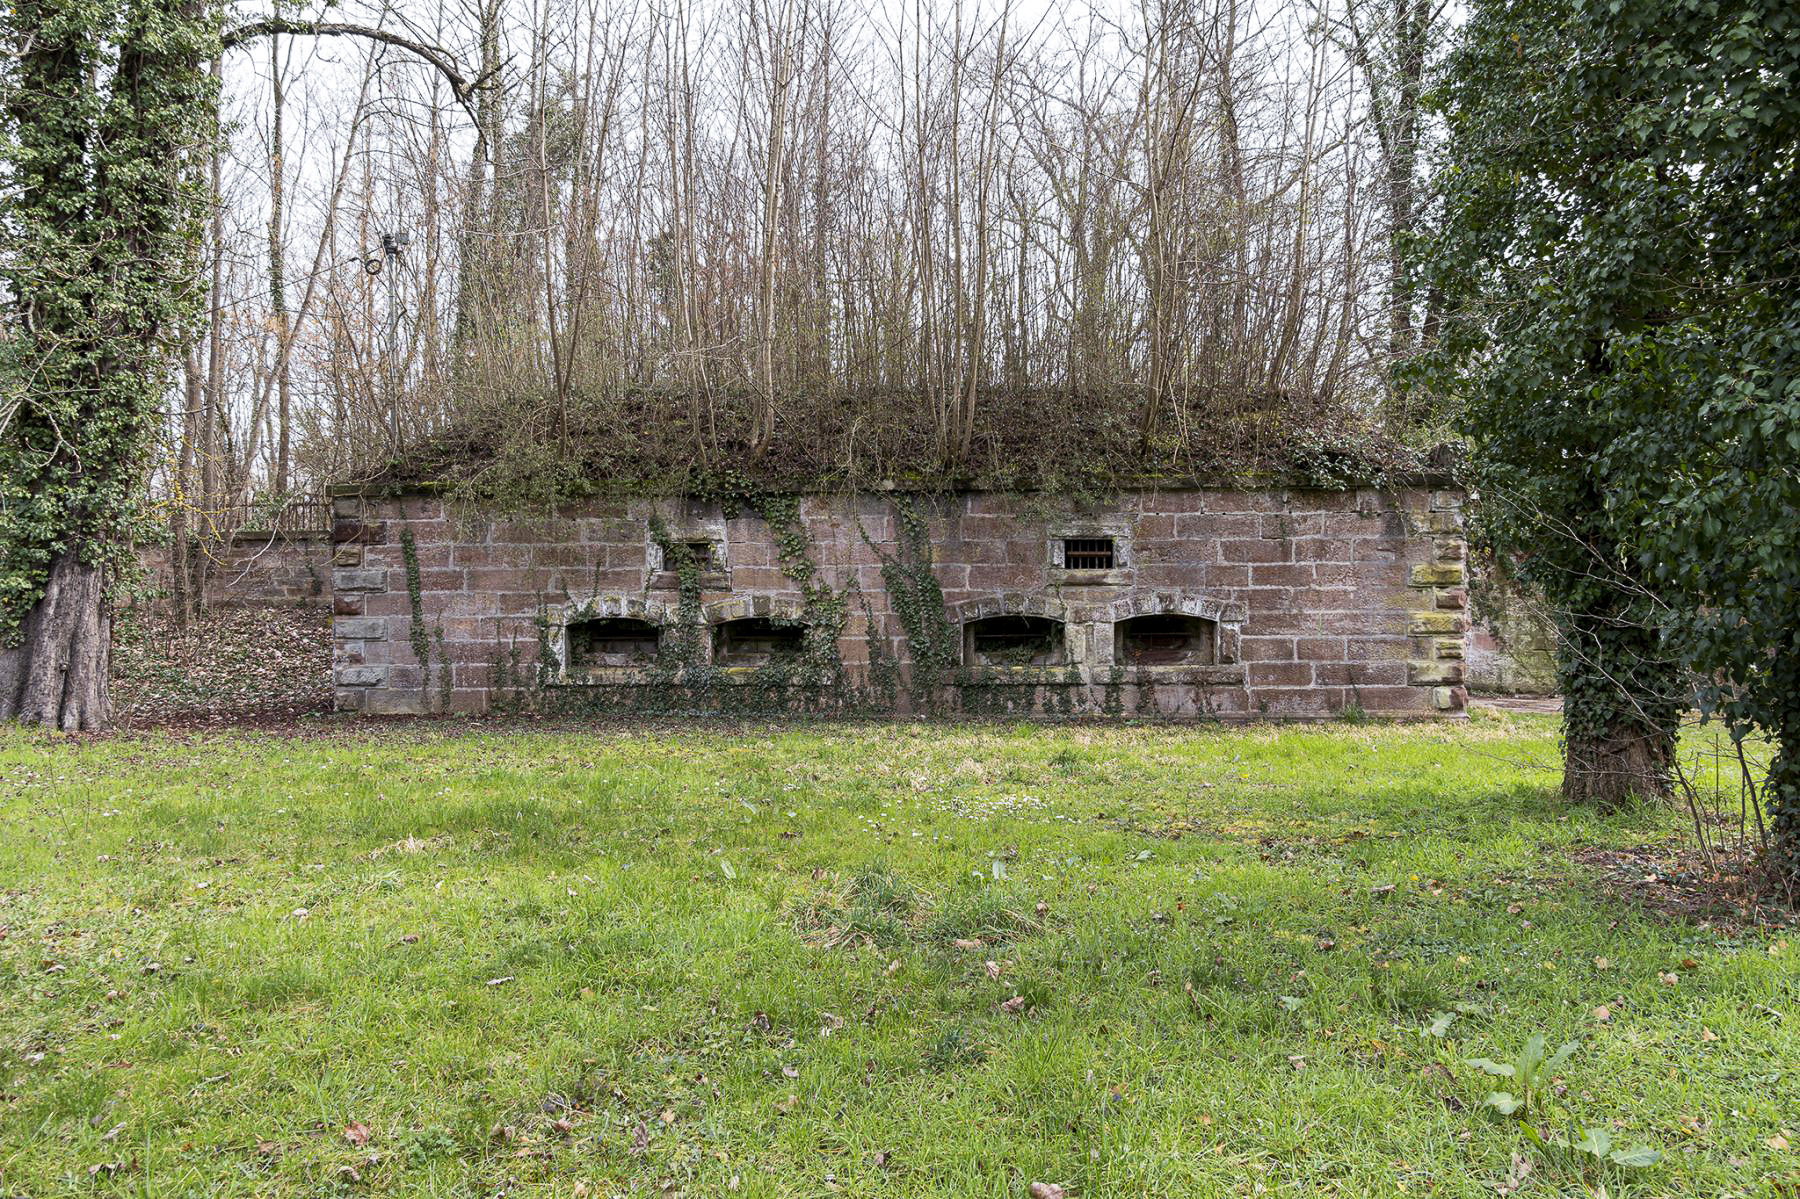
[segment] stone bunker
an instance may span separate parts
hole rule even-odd
[[[459,511],[431,488],[383,492],[341,487],[333,497],[334,688],[338,710],[379,714],[508,710],[686,712],[952,712],[1233,719],[1460,715],[1467,600],[1460,491],[1430,482],[1386,488],[1208,487],[1123,490],[1098,503],[1041,492],[857,493],[771,497],[758,502],[682,497],[604,498],[567,503],[539,519],[495,519]]]

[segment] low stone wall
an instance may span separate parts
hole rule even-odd
[[[328,607],[331,601],[331,565],[333,548],[327,531],[278,533],[243,531],[229,537],[217,550],[213,561],[207,563],[206,605],[216,607]],[[172,592],[173,579],[169,546],[150,546],[140,551],[140,561],[149,577],[152,603],[163,600]]]
[[[541,521],[459,520],[436,495],[338,495],[334,501],[335,702],[338,709],[370,713],[475,712],[513,701],[548,706],[655,701],[655,692],[681,692],[674,709],[692,702],[691,683],[702,678],[717,707],[734,710],[739,693],[811,702],[772,685],[768,669],[731,666],[735,628],[766,637],[833,612],[842,622],[828,647],[842,706],[1234,718],[1456,714],[1462,710],[1467,597],[1460,492],[1420,487],[1391,490],[1219,489],[1127,491],[1097,510],[1044,494],[967,493],[933,499],[875,495],[804,496],[778,528],[758,514],[688,499],[618,499],[576,503]],[[588,645],[589,632],[634,628],[657,659],[609,658],[615,643]],[[680,543],[705,559],[685,574],[668,557]],[[936,653],[943,668],[927,672],[917,660]]]

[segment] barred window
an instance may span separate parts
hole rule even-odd
[[[1063,539],[1063,567],[1069,570],[1110,570],[1116,566],[1115,542],[1112,537],[1072,537]]]

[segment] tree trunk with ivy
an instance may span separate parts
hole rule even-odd
[[[6,297],[5,330],[0,346],[0,717],[71,731],[102,728],[108,723],[109,593],[131,562],[132,545],[147,524],[143,507],[148,471],[180,336],[195,324],[198,232],[204,194],[187,165],[211,150],[216,82],[200,68],[219,44],[216,14],[194,0],[17,0],[0,13],[0,39],[9,51],[0,73],[0,167],[4,168],[8,231],[15,249],[0,260],[0,293]]]
[[[1635,799],[1670,798],[1681,703],[1677,700],[1682,675],[1661,646],[1659,631],[1634,623],[1626,612],[1588,612],[1566,615],[1559,620],[1558,679],[1564,702],[1564,797],[1572,802],[1590,804],[1604,811],[1616,809]]]
[[[110,639],[110,614],[106,601],[105,569],[81,562],[78,549],[60,551],[51,569],[43,596],[28,614],[20,644],[0,651],[0,717],[72,731],[103,728],[111,721],[106,684]]]

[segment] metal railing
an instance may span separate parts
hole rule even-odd
[[[329,532],[331,521],[331,503],[323,497],[298,497],[286,500],[278,504],[251,504],[241,505],[224,513],[220,522],[221,530],[227,536],[276,535],[291,536],[323,535]]]

